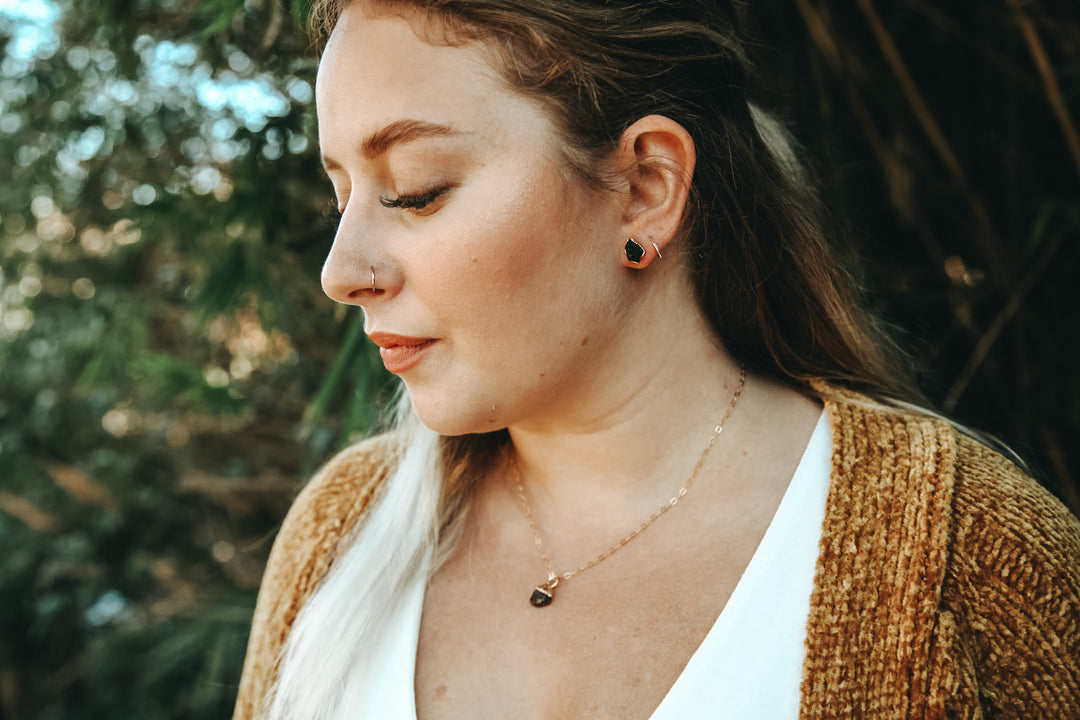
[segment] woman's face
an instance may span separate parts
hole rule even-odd
[[[363,306],[366,332],[381,346],[385,364],[404,379],[421,420],[445,435],[485,431],[521,423],[559,421],[559,414],[576,412],[595,383],[618,361],[615,339],[626,321],[621,309],[630,291],[627,270],[619,263],[621,213],[614,193],[591,191],[559,161],[558,137],[538,103],[508,89],[475,44],[456,47],[430,44],[416,35],[421,19],[376,14],[354,2],[342,15],[322,57],[317,86],[320,144],[343,218],[323,272],[323,288],[334,300]]]

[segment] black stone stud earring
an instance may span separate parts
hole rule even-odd
[[[631,263],[639,264],[645,253],[644,248],[633,238],[629,238],[625,245],[624,251],[627,258]]]

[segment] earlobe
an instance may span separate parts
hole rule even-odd
[[[625,130],[619,144],[617,161],[625,180],[624,238],[648,238],[647,242],[635,241],[643,251],[637,263],[633,262],[627,252],[627,264],[632,267],[643,267],[662,255],[662,251],[678,232],[689,195],[696,159],[693,139],[682,125],[664,116],[652,115],[640,119]]]

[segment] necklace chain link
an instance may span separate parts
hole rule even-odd
[[[685,483],[674,496],[630,533],[589,561],[570,571],[559,574],[555,572],[535,523],[531,508],[526,495],[519,468],[514,464],[516,485],[522,508],[532,534],[535,546],[548,573],[548,581],[535,589],[531,602],[536,607],[544,607],[552,601],[554,588],[562,581],[567,581],[605,560],[629,543],[662,516],[674,508],[687,493],[707,459],[713,447],[734,411],[745,385],[746,375],[746,366],[741,366],[739,380],[726,411],[710,436],[703,451]]]

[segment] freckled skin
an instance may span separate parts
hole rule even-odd
[[[497,425],[504,426],[530,418],[554,421],[569,410],[562,404],[612,373],[601,369],[622,361],[617,342],[602,342],[623,335],[626,309],[634,305],[632,275],[618,264],[620,214],[611,194],[588,191],[559,165],[556,136],[548,119],[533,102],[508,90],[476,49],[430,45],[418,39],[412,26],[398,17],[367,16],[362,8],[348,7],[326,47],[316,87],[322,152],[340,167],[328,171],[344,215],[324,271],[324,286],[334,299],[364,305],[367,329],[437,339],[420,364],[402,374],[416,409],[425,424],[445,434],[485,431],[491,427],[490,406],[498,405]],[[452,138],[429,138],[391,148],[384,156],[369,161],[357,150],[366,136],[401,118],[445,124],[462,134]],[[422,212],[382,207],[378,198],[425,191],[441,181],[454,187]],[[349,298],[349,291],[370,286],[373,264],[383,293]],[[589,336],[601,339],[584,352]]]

